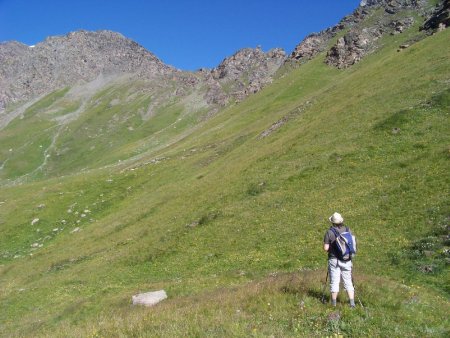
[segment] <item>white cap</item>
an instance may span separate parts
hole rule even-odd
[[[335,212],[332,216],[329,217],[329,221],[334,224],[341,224],[345,221],[344,220],[340,213]]]

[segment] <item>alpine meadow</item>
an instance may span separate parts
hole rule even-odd
[[[141,46],[117,33],[80,31],[48,39],[32,47],[15,42],[0,43],[0,335],[4,337],[448,337],[450,333],[450,200],[450,36],[449,1],[367,0],[335,26],[307,37],[291,54],[280,50],[245,49],[226,59],[216,68],[187,73],[166,65]],[[352,262],[357,307],[349,308],[346,292],[340,292],[336,308],[330,305],[323,237],[330,225],[327,217],[338,210],[358,238],[358,251]],[[168,298],[153,307],[132,305],[132,295],[165,289]]]

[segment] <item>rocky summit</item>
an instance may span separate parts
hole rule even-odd
[[[80,82],[90,82],[102,74],[106,76],[127,73],[135,73],[141,76],[152,77],[162,76],[173,73],[175,69],[164,64],[154,55],[135,42],[126,38],[121,34],[109,31],[90,32],[86,31],[78,31],[62,36],[50,37],[34,46],[27,46],[18,42],[8,42],[0,44],[0,107],[12,102],[23,101],[49,92],[62,87],[71,86]]]

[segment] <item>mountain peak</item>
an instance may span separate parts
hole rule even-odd
[[[27,99],[66,86],[82,81],[89,82],[101,75],[137,74],[149,78],[157,77],[177,71],[173,67],[166,65],[153,54],[134,41],[125,37],[120,33],[104,30],[94,32],[90,31],[80,30],[61,36],[51,36],[31,48],[16,41],[0,44],[0,95],[4,105],[8,103]]]

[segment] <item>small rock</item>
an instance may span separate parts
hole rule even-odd
[[[336,312],[333,312],[328,315],[328,320],[331,321],[336,321],[340,320],[340,314],[337,310]]]
[[[39,243],[34,243],[30,246],[33,248],[35,248],[39,247]]]
[[[424,273],[432,273],[434,269],[433,270],[433,266],[429,265],[423,265],[425,266],[420,266],[419,270]]]
[[[424,249],[423,254],[427,257],[431,257],[435,254],[434,253],[433,251],[425,250]]]
[[[199,225],[199,222],[197,221],[195,221],[191,223],[186,225],[188,227],[193,228]]]
[[[389,14],[394,14],[397,12],[393,9],[389,8],[385,8],[385,12]]]
[[[153,306],[165,299],[167,298],[167,293],[163,290],[153,292],[149,292],[141,294],[133,295],[132,297],[132,301],[133,305],[136,305]]]
[[[36,218],[32,220],[31,224],[32,226],[38,223],[40,220],[39,218]]]
[[[391,134],[398,134],[400,132],[400,128],[394,127],[396,128],[393,128],[391,132],[393,133]]]
[[[53,232],[55,232],[59,231],[59,228],[55,228],[54,227]]]
[[[41,204],[37,206],[38,209],[42,209],[45,208],[46,205],[45,204]]]
[[[406,304],[416,304],[420,302],[420,300],[418,296],[414,295],[410,298],[410,299],[406,301]]]
[[[80,227],[77,227],[70,232],[71,233],[75,233],[80,231],[81,230]]]
[[[83,213],[79,216],[82,218],[85,218],[86,216],[87,215]]]

